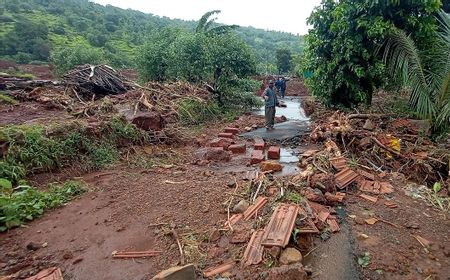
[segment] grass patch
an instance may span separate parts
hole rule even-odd
[[[120,158],[120,147],[146,141],[145,135],[139,130],[122,118],[114,118],[94,129],[88,128],[86,124],[77,122],[56,126],[29,125],[9,126],[0,128],[0,143],[4,143],[8,146],[6,154],[0,160],[0,178],[7,179],[15,184],[29,174],[57,170],[75,164],[80,164],[87,170],[94,170],[110,166]]]
[[[7,95],[3,92],[0,92],[0,103],[4,103],[14,105],[18,105],[19,103],[18,101],[11,97]]]
[[[42,215],[46,210],[58,207],[68,202],[75,197],[86,191],[86,190],[82,183],[75,181],[68,181],[61,185],[54,184],[50,185],[47,191],[40,191],[33,187],[26,185],[20,185],[13,189],[11,182],[5,179],[0,179],[0,232],[5,231],[11,228],[19,226],[28,221],[30,221]]]

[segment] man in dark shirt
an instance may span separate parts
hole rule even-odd
[[[284,100],[286,88],[286,80],[283,76],[283,78],[281,78],[280,87],[281,94],[281,98],[283,98]]]
[[[273,130],[274,128],[274,122],[275,116],[276,106],[278,102],[276,94],[274,90],[274,84],[272,80],[271,81],[270,79],[268,88],[264,91],[264,95],[263,95],[265,102],[265,111],[266,129],[269,130]]]

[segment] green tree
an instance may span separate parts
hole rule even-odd
[[[433,15],[439,8],[441,4],[440,0],[420,1],[422,0],[396,1],[348,0],[323,0],[321,5],[314,10],[307,22],[313,26],[308,35],[305,53],[309,69],[315,73],[308,81],[312,93],[325,103],[329,105],[341,104],[348,107],[361,102],[371,104],[372,94],[375,88],[383,85],[385,81],[385,71],[381,56],[375,53],[387,34],[395,27],[402,29],[411,34],[426,45],[428,36],[435,30],[435,20]]]
[[[291,67],[292,58],[291,51],[288,49],[278,49],[276,50],[277,68],[279,73],[287,73],[290,71]]]
[[[219,25],[215,24],[215,20],[217,20],[217,18],[211,18],[213,15],[218,14],[222,11],[218,10],[214,10],[204,14],[199,21],[196,28],[196,33],[205,33],[211,35],[215,35],[227,33],[237,28],[239,26],[235,25]]]
[[[402,77],[403,84],[411,91],[410,102],[413,107],[420,116],[433,121],[433,125],[436,130],[443,128],[448,127],[450,123],[450,57],[449,53],[450,47],[450,16],[444,12],[440,12],[440,28],[436,32],[426,50],[420,50],[414,40],[403,31],[399,29],[393,29],[388,37],[384,54],[384,59],[389,65],[392,75]]]
[[[86,64],[92,64],[90,65],[100,64],[105,62],[104,54],[101,50],[93,48],[87,45],[80,44],[74,47],[70,47],[62,48],[53,52],[51,60],[55,67],[55,73],[61,77],[67,71],[72,69],[76,66]]]

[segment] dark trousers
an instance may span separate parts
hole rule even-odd
[[[285,96],[285,89],[281,89],[281,97],[284,98]]]
[[[267,107],[266,105],[265,110],[265,114],[266,128],[273,128],[274,124],[275,113],[276,109],[275,106]]]

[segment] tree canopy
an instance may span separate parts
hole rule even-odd
[[[305,52],[308,68],[314,72],[313,77],[307,81],[313,93],[327,104],[340,104],[348,106],[362,102],[370,104],[374,89],[385,84],[387,77],[381,55],[377,51],[383,43],[387,35],[394,28],[402,29],[426,46],[427,40],[436,28],[435,14],[440,8],[441,0],[420,1],[422,0],[394,1],[351,0],[323,0],[320,6],[314,10],[308,21],[313,27],[307,37],[307,43]]]
[[[234,29],[237,35],[255,50],[256,58],[259,63],[276,65],[276,49],[282,46],[294,52],[300,52],[302,48],[302,37],[283,32],[276,32],[247,27],[228,26],[217,24],[214,17],[219,11],[213,11],[205,16],[200,23],[193,21],[174,20],[166,18],[131,10],[125,10],[108,5],[104,6],[85,0],[2,0],[0,11],[0,59],[8,59],[26,63],[33,61],[39,61],[48,62],[52,52],[64,48],[72,48],[78,45],[87,46],[90,50],[95,49],[102,54],[104,60],[116,67],[131,67],[135,66],[133,58],[136,54],[138,49],[150,38],[154,38],[164,28],[181,29],[187,31],[194,31],[212,33],[220,33]]]

